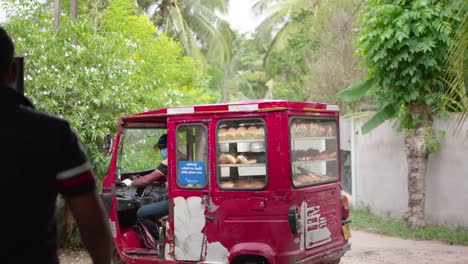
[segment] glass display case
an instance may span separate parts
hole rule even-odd
[[[292,117],[290,123],[291,149],[291,164],[293,183],[295,187],[307,186],[337,180],[338,178],[337,145],[336,122],[333,120],[319,119],[300,117]]]
[[[219,123],[217,132],[218,158],[218,182],[221,188],[255,188],[264,188],[266,181],[267,170],[266,161],[266,141],[265,125],[262,119],[257,118],[253,119],[224,120]]]

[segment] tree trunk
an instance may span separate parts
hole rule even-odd
[[[273,99],[273,95],[274,83],[273,79],[270,79],[270,80],[266,82],[266,85],[268,89],[267,90],[265,94],[264,99]]]
[[[429,152],[425,147],[425,142],[426,136],[433,132],[431,130],[432,122],[428,107],[422,103],[418,102],[415,102],[409,105],[409,111],[415,121],[421,119],[421,121],[409,134],[405,136],[404,142],[408,165],[408,207],[405,218],[407,226],[411,229],[416,229],[425,226],[425,184],[426,168]]]
[[[58,30],[60,25],[61,7],[61,0],[55,0],[54,3],[54,26],[56,30]]]
[[[71,21],[76,21],[78,12],[78,0],[70,0],[70,13]]]
[[[70,0],[70,13],[71,21],[74,22],[76,21],[78,13],[78,0]],[[77,44],[77,40],[75,37],[73,40],[73,45],[76,46]]]

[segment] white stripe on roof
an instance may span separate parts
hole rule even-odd
[[[326,109],[329,110],[338,111],[339,110],[339,106],[337,105],[327,105]]]
[[[168,108],[167,110],[167,114],[177,114],[190,113],[194,113],[194,107],[177,107],[173,108]]]
[[[82,173],[87,171],[91,169],[91,167],[89,163],[87,162],[83,164],[78,166],[64,171],[57,174],[56,178],[59,180],[65,180],[82,174]]]
[[[248,104],[246,105],[229,105],[229,110],[230,112],[235,111],[251,111],[258,110],[259,108],[258,104]]]

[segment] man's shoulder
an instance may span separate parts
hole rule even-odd
[[[18,110],[17,114],[21,116],[29,121],[41,126],[42,127],[50,127],[48,126],[59,128],[64,128],[69,126],[69,125],[68,121],[62,118],[48,113],[42,112],[26,106],[18,106]]]

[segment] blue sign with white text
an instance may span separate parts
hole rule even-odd
[[[205,162],[203,161],[179,161],[178,165],[179,175],[179,184],[194,184],[205,185]]]

